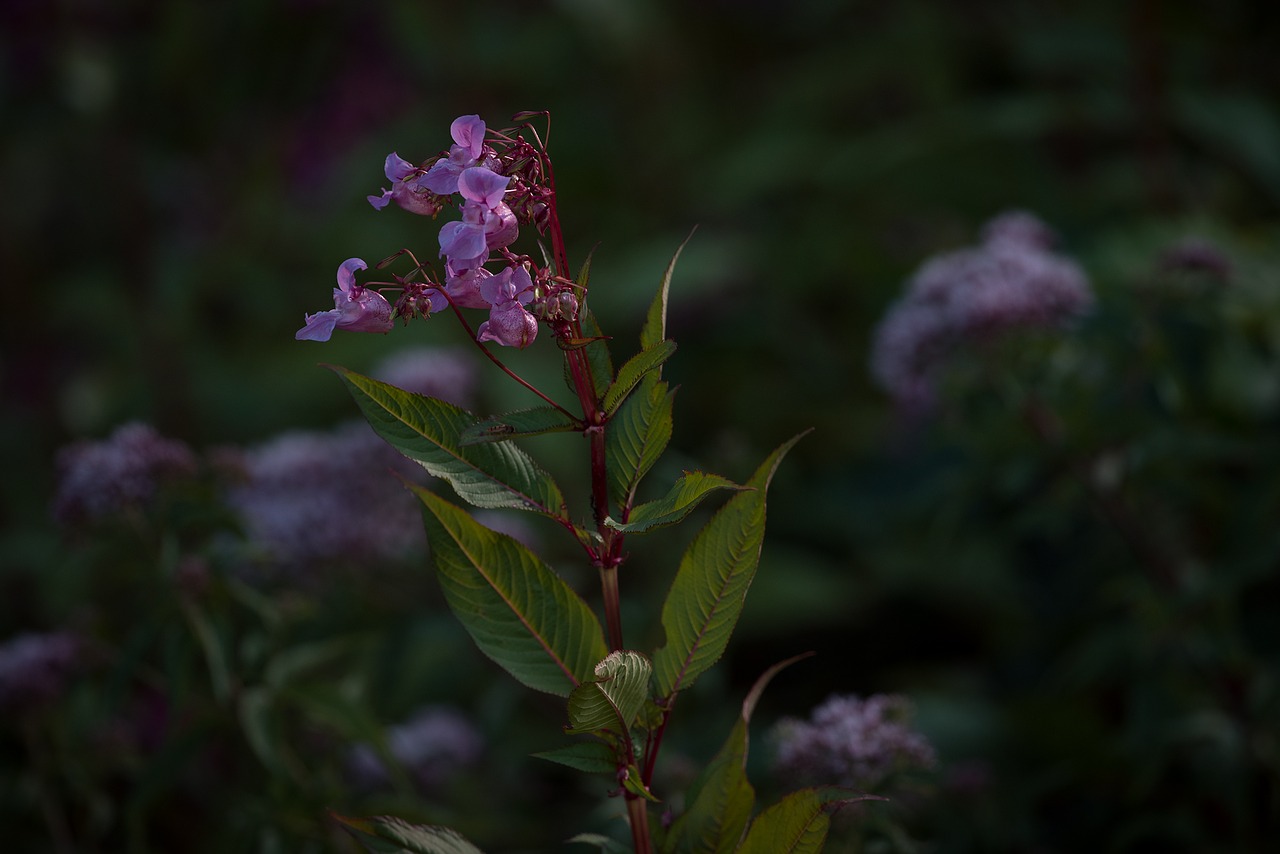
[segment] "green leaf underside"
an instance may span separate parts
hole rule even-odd
[[[375,431],[404,455],[420,463],[428,472],[449,482],[462,500],[481,508],[511,508],[531,510],[555,517],[564,515],[564,501],[560,490],[550,475],[515,445],[506,441],[464,446],[461,441],[462,434],[476,423],[476,417],[457,406],[435,398],[414,394],[336,366],[330,366],[343,380]]]
[[[740,854],[817,854],[821,852],[827,836],[830,820],[823,801],[813,789],[803,789],[789,794],[760,813],[753,822],[740,849]]]
[[[612,498],[620,504],[626,502],[644,476],[660,458],[671,438],[673,426],[672,415],[674,396],[667,383],[658,379],[656,374],[649,374],[643,379],[635,393],[629,396],[611,420],[605,435],[607,470]]]
[[[357,832],[357,838],[372,852],[408,852],[412,854],[484,854],[480,850],[455,831],[444,827],[412,824],[396,817],[380,816],[364,819],[351,818],[332,813],[333,817],[349,829]]]
[[[779,447],[763,462],[746,485],[751,488],[732,497],[693,540],[683,557],[662,610],[662,625],[666,634],[665,644],[655,653],[654,664],[658,696],[668,697],[693,684],[697,677],[721,658],[745,602],[745,597],[758,565],[765,525],[765,501],[767,488],[783,457],[803,434],[798,435]]]
[[[464,446],[501,441],[511,438],[533,436],[556,432],[569,432],[580,428],[572,417],[552,407],[541,407],[510,412],[477,422],[464,430],[460,438],[460,444]]]
[[[534,757],[539,758],[589,773],[616,774],[617,764],[612,749],[605,743],[598,741],[585,741],[575,743],[565,747],[533,754]]]
[[[740,718],[723,745],[687,792],[688,809],[672,824],[664,846],[664,852],[727,852],[735,850],[747,827],[755,800],[754,790],[746,776],[747,724]]]
[[[594,613],[572,589],[524,545],[510,537],[487,529],[463,510],[425,489],[410,485],[425,507],[423,516],[432,557],[448,604],[483,652],[528,687],[565,697],[582,681],[593,677],[593,666],[608,653],[602,629]]]
[[[571,692],[568,705],[570,727],[566,732],[573,734],[607,730],[621,735],[628,730],[648,696],[653,667],[647,657],[640,653],[628,650],[619,650],[611,653],[594,668],[594,678],[584,681]]]
[[[666,325],[669,290],[675,267],[681,253],[693,235],[693,231],[678,247],[667,267],[661,280],[659,289],[648,311],[640,333],[640,345],[643,350],[655,345],[666,339]]]
[[[723,489],[741,490],[745,488],[717,475],[700,472],[685,472],[676,482],[666,496],[660,499],[637,506],[630,514],[626,523],[619,523],[610,518],[606,519],[606,524],[610,527],[625,533],[638,533],[675,524],[687,517],[710,492]]]
[[[609,386],[602,403],[604,409],[607,414],[612,415],[646,374],[659,368],[676,350],[675,341],[665,340],[645,349],[632,357],[619,368],[616,380]]]

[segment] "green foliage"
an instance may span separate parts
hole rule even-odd
[[[637,390],[626,399],[610,423],[610,428],[606,434],[606,457],[611,499],[621,504],[629,503],[639,483],[661,456],[671,438],[673,426],[672,414],[674,393],[654,372],[647,375],[641,382]]]
[[[764,535],[766,491],[783,457],[802,436],[797,436],[780,446],[761,465],[747,483],[748,490],[735,495],[717,512],[689,546],[682,559],[662,610],[662,625],[666,635],[665,643],[654,655],[656,686],[659,696],[669,697],[688,687],[723,654],[743,606],[758,565]]]
[[[822,851],[827,837],[830,821],[822,802],[812,790],[800,790],[789,794],[780,801],[764,810],[752,823],[751,827],[738,851],[744,854],[817,854]]]
[[[437,574],[451,609],[471,635],[479,648],[520,682],[537,690],[566,696],[582,682],[592,677],[595,664],[608,652],[599,622],[584,600],[528,549],[510,536],[487,529],[462,510],[422,488],[412,487],[425,507],[424,517]]]
[[[744,488],[721,476],[699,472],[684,472],[664,498],[638,505],[630,512],[625,523],[607,519],[606,524],[615,530],[625,533],[642,533],[676,524],[684,519],[713,491],[729,489],[740,490]]]
[[[599,741],[582,741],[557,749],[535,753],[534,756],[588,773],[597,773],[613,775],[618,769],[613,749],[608,745]]]
[[[657,370],[676,350],[676,343],[667,339],[644,349],[626,362],[620,367],[616,378],[605,393],[602,403],[606,415],[612,416],[635,387],[649,373]]]
[[[565,731],[570,734],[604,732],[626,736],[649,695],[652,667],[647,657],[640,653],[628,650],[619,650],[611,653],[596,665],[593,678],[583,681],[570,694],[568,708],[570,728]]]
[[[378,854],[484,854],[455,831],[444,827],[412,824],[396,817],[382,816],[365,819],[357,819],[333,814],[336,819],[371,852]]]
[[[559,488],[550,475],[514,444],[506,441],[465,445],[462,437],[478,424],[475,416],[450,403],[422,395],[413,394],[342,368],[334,367],[374,429],[400,452],[421,464],[428,472],[449,482],[460,498],[480,508],[515,508],[555,516],[562,515],[564,502]]]
[[[579,428],[575,420],[562,411],[549,406],[512,412],[477,422],[463,431],[460,442],[463,446],[546,434],[556,432],[568,432]]]

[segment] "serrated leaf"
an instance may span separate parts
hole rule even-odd
[[[670,440],[673,427],[672,415],[674,396],[667,383],[658,379],[654,373],[644,378],[636,391],[627,398],[610,421],[605,437],[606,447],[606,465],[612,498],[620,505],[627,501],[639,483],[661,456]]]
[[[407,852],[411,854],[482,854],[484,853],[451,828],[431,825],[416,825],[392,816],[379,816],[361,819],[330,813],[334,818],[355,833],[356,838],[372,852]]]
[[[662,623],[666,636],[664,646],[655,652],[654,663],[658,696],[668,697],[687,687],[722,656],[743,607],[746,595],[758,566],[765,526],[765,502],[768,485],[783,457],[801,437],[802,433],[780,446],[761,465],[746,485],[752,489],[734,495],[697,535],[684,554],[662,610]]]
[[[579,429],[578,423],[566,413],[552,407],[540,407],[511,412],[479,421],[464,430],[460,438],[460,445],[465,446],[558,432],[567,432]]]
[[[539,758],[589,773],[602,773],[612,775],[617,772],[617,763],[612,749],[605,743],[598,741],[575,742],[575,743],[565,747],[533,754],[534,757]]]
[[[666,338],[666,321],[669,290],[676,263],[681,253],[693,235],[693,230],[680,245],[669,263],[661,280],[659,289],[648,311],[640,333],[640,345],[642,349],[654,346]]]
[[[626,523],[617,522],[611,518],[606,518],[606,525],[624,533],[639,533],[676,524],[688,516],[709,493],[723,489],[743,490],[743,487],[718,475],[696,472],[684,472],[664,498],[636,506],[630,513]]]
[[[608,388],[601,403],[607,415],[613,415],[631,392],[649,372],[657,370],[676,350],[675,341],[665,340],[642,350],[621,366],[616,379]]]
[[[619,734],[626,733],[649,695],[652,667],[648,658],[641,653],[629,650],[618,650],[611,653],[597,664],[594,670],[594,678],[584,681],[571,692],[568,705],[570,728],[565,731],[571,734],[593,732],[605,730]]]
[[[813,790],[803,789],[789,794],[765,810],[753,821],[738,854],[817,854],[821,852],[827,836],[830,822],[823,803]]]
[[[404,455],[420,463],[428,472],[449,482],[461,499],[475,506],[488,509],[511,508],[530,510],[554,517],[564,516],[564,498],[553,478],[517,446],[507,441],[463,446],[461,436],[478,421],[475,416],[452,404],[435,398],[414,394],[336,366],[330,366],[344,381],[369,422],[380,435]]]
[[[429,547],[447,603],[483,652],[524,684],[534,689],[566,697],[580,682],[593,678],[594,665],[609,652],[599,621],[582,599],[528,548],[511,537],[485,528],[466,512],[422,487],[409,485],[424,505]]]
[[[697,852],[728,852],[734,850],[745,832],[755,800],[755,791],[746,777],[747,723],[740,718],[721,748],[704,769],[687,794],[688,807],[671,826],[664,845],[664,854],[681,854]]]

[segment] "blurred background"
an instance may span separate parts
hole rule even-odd
[[[416,163],[447,147],[453,117],[478,112],[492,128],[520,110],[549,110],[561,212],[573,264],[593,249],[590,304],[612,337],[615,362],[629,357],[645,309],[674,250],[697,227],[678,264],[668,331],[681,347],[664,373],[680,389],[670,453],[653,480],[696,466],[742,480],[773,446],[816,427],[786,460],[770,495],[770,526],[761,569],[729,656],[696,687],[669,734],[672,784],[715,751],[754,677],[776,661],[813,649],[819,654],[780,675],[762,702],[759,729],[784,716],[804,717],[829,694],[903,694],[938,763],[887,805],[841,816],[838,849],[867,851],[1261,851],[1280,828],[1280,10],[1264,2],[7,2],[0,11],[0,249],[10,296],[0,317],[0,641],[68,633],[79,652],[27,646],[67,683],[33,689],[10,640],[0,683],[13,725],[0,731],[0,826],[16,851],[351,851],[324,813],[392,813],[455,824],[488,850],[547,850],[582,828],[616,832],[605,780],[579,781],[525,755],[554,747],[563,709],[508,685],[452,622],[420,558],[304,554],[283,570],[270,555],[246,558],[256,504],[226,496],[269,464],[271,442],[309,442],[307,470],[323,488],[345,477],[335,456],[381,470],[377,448],[356,453],[335,438],[359,413],[324,361],[370,372],[394,355],[434,347],[456,393],[481,412],[535,403],[508,386],[447,321],[398,328],[388,337],[338,333],[330,343],[295,342],[303,314],[329,308],[332,276],[345,257],[374,261],[405,247],[434,257],[437,225],[394,208],[376,212],[364,198],[384,186],[383,159],[391,150]],[[1034,212],[1088,280],[1093,308],[1068,327],[964,343],[947,351],[931,406],[910,408],[869,371],[879,325],[929,258],[979,244],[984,223],[1008,209]],[[118,519],[66,490],[74,442],[102,441],[131,421],[161,436],[173,469],[196,473],[165,501],[150,500]],[[636,545],[624,590],[628,633],[658,643],[655,615],[692,529]],[[419,751],[437,771],[424,777],[395,745],[404,720],[469,729]],[[552,526],[521,531],[590,592],[591,581]],[[511,364],[549,387],[559,387],[557,353],[547,346],[512,355]],[[581,474],[577,440],[531,445],[565,481]],[[752,770],[763,792],[772,784],[762,737]],[[320,528],[359,513],[339,496]]]

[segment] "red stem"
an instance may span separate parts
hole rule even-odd
[[[636,854],[652,854],[652,844],[650,838],[646,802],[639,796],[627,792],[626,796],[629,820],[631,827],[634,846]]]

